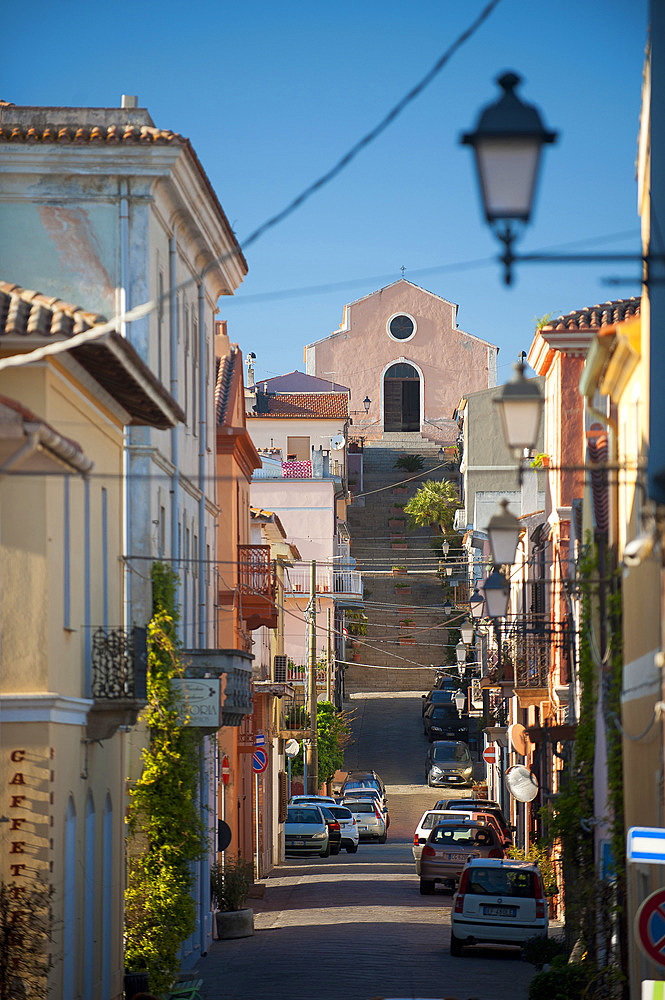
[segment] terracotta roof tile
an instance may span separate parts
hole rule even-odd
[[[83,368],[121,404],[131,417],[130,423],[151,425],[164,428],[172,426],[175,419],[184,421],[185,415],[126,338],[113,331],[103,339],[71,348],[71,354]],[[97,324],[105,322],[105,317],[52,297],[0,280],[0,348],[4,339],[10,337],[26,340],[26,349],[32,349],[36,344],[29,342],[31,337],[65,339],[84,332]]]
[[[640,296],[627,299],[610,301],[583,309],[574,311],[550,320],[542,329],[550,331],[585,331],[599,328],[606,325],[620,322],[630,317],[640,315],[641,301]]]
[[[138,144],[163,144],[188,145],[188,139],[178,133],[154,127],[129,125],[121,126],[114,124],[104,126],[83,124],[78,126],[62,125],[56,122],[37,127],[15,124],[0,125],[0,142],[20,142],[67,143],[74,142],[81,143],[96,142]]]
[[[232,383],[236,366],[240,359],[240,352],[238,346],[234,344],[231,348],[231,353],[217,360],[217,375],[214,393],[216,420],[218,426],[223,425],[226,417]]]
[[[258,392],[255,413],[249,415],[250,418],[267,416],[284,418],[293,417],[347,419],[349,414],[349,401],[346,393],[282,393],[266,394]]]

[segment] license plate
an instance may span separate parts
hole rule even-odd
[[[359,833],[360,832],[366,832],[368,831],[368,827],[366,826],[358,826]]]
[[[292,840],[289,842],[289,846],[296,847],[294,846],[298,846],[300,847],[305,846],[305,841],[303,840]]]
[[[499,916],[515,917],[517,912],[515,907],[503,906],[483,906],[483,914],[486,916],[494,916],[501,917]]]
[[[465,861],[469,855],[465,853],[449,853],[446,858],[450,861]]]

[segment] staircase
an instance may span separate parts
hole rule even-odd
[[[445,597],[437,572],[441,553],[429,544],[438,537],[432,527],[407,532],[403,506],[428,478],[458,480],[457,467],[440,468],[439,445],[426,439],[418,432],[384,433],[382,439],[365,443],[363,484],[364,502],[351,504],[347,514],[352,543],[351,552],[363,577],[367,634],[355,646],[360,664],[346,668],[346,691],[428,690],[433,679],[433,668],[445,662],[445,647],[448,638],[441,609]],[[422,471],[410,472],[394,467],[399,456],[420,454],[425,459]],[[397,566],[406,566],[406,574],[396,575],[393,569]]]

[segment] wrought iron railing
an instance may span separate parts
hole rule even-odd
[[[91,695],[96,700],[118,701],[122,700],[147,701],[147,630],[141,627],[104,629],[100,627],[92,633],[91,668]]]
[[[239,586],[241,593],[253,595],[265,595],[274,597],[275,589],[275,567],[270,557],[270,545],[238,545],[238,552]]]
[[[512,664],[515,689],[548,688],[553,637],[551,629],[536,626],[529,629],[516,626],[505,639],[504,650],[504,660],[509,660]]]

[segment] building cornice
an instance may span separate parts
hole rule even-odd
[[[88,713],[95,703],[91,700],[71,697],[57,693],[45,692],[36,693],[16,693],[0,695],[0,708],[3,724],[14,723],[49,723],[82,726],[86,726]]]

